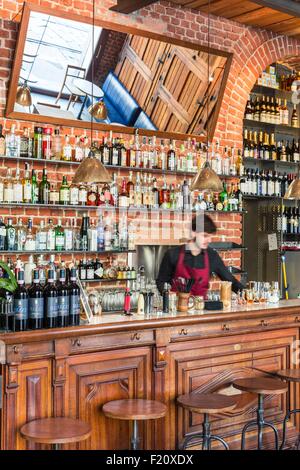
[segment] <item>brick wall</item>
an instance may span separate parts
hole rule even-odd
[[[106,30],[104,35],[102,30],[99,47],[102,47],[95,66],[95,83],[101,86],[104,83],[105,79],[110,71],[114,71],[118,62],[119,55],[122,50],[127,34],[115,31]]]
[[[215,48],[224,50],[233,53],[233,60],[215,133],[215,139],[220,140],[221,146],[230,145],[242,146],[242,121],[247,97],[257,78],[267,65],[289,55],[300,55],[300,42],[288,37],[278,35],[259,29],[250,28],[219,17],[211,16],[211,45]],[[163,1],[148,7],[132,15],[120,15],[107,9],[116,2],[112,0],[97,0],[97,18],[128,25],[180,39],[188,40],[194,43],[207,45],[207,15],[191,9],[177,8],[171,3]],[[3,117],[4,112],[9,79],[16,38],[17,24],[21,16],[16,14],[22,8],[23,1],[17,1],[3,0],[0,4],[0,79],[0,112]],[[58,10],[77,13],[83,16],[91,16],[92,8],[92,0],[35,0],[34,3]],[[241,230],[240,215],[223,215],[215,215],[220,229],[219,236],[241,241]],[[239,254],[226,254],[224,258],[239,261]],[[73,129],[64,131],[75,135],[82,132]],[[9,128],[11,124],[7,119],[3,118],[4,127]],[[5,170],[5,166],[2,162],[1,175]],[[22,127],[27,123],[17,123],[18,127]],[[34,124],[30,123],[29,128]]]

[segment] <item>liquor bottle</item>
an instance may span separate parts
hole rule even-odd
[[[248,135],[248,131],[246,128],[244,131],[243,148],[243,154],[244,158],[249,158],[250,156],[249,144]]]
[[[13,202],[17,204],[22,203],[23,201],[23,187],[22,183],[20,179],[20,170],[18,165],[16,169],[16,174],[14,179],[13,180]]]
[[[69,302],[70,306],[69,315],[69,325],[72,326],[76,326],[80,324],[80,289],[76,281],[76,270],[77,269],[73,268],[71,269],[70,278],[69,293],[70,297]]]
[[[120,157],[118,140],[116,139],[112,139],[111,156],[111,165],[114,166],[119,166],[120,164]]]
[[[75,142],[74,146],[72,150],[72,161],[76,162],[80,162],[83,160],[84,156],[84,151],[83,147],[82,142],[79,136],[75,136]]]
[[[58,223],[56,227],[55,228],[55,251],[63,251],[64,249],[65,240],[64,235],[64,230],[62,226],[62,222],[61,219],[58,219]]]
[[[57,326],[58,308],[58,294],[57,289],[55,285],[55,279],[54,270],[50,269],[48,272],[48,281],[44,290],[44,299],[45,305],[44,324],[45,328],[54,328]]]
[[[79,276],[80,280],[86,280],[87,278],[87,272],[86,261],[84,260],[80,260],[79,269]]]
[[[163,313],[169,313],[169,302],[170,294],[169,287],[167,283],[165,283],[162,295],[163,301]]]
[[[127,150],[124,143],[122,136],[121,136],[120,140],[119,149],[119,162],[122,167],[126,167],[127,165]]]
[[[15,134],[16,125],[12,124],[10,132],[7,133],[5,137],[6,157],[10,157],[15,158],[19,157],[20,153],[20,137]]]
[[[117,181],[117,174],[115,173],[113,173],[112,177],[112,181],[110,185],[110,204],[116,207],[118,206],[119,191]]]
[[[24,268],[24,277],[25,285],[29,285],[32,283],[33,277],[33,272],[36,267],[36,265],[34,262],[33,254],[28,257],[28,261],[25,263]]]
[[[3,221],[3,219],[4,218],[0,217],[0,250],[3,251],[6,249],[6,239],[7,231],[6,226]]]
[[[190,205],[190,191],[189,186],[186,180],[184,180],[182,187],[183,205],[183,210],[186,211],[190,210],[191,206]]]
[[[14,315],[15,331],[25,331],[28,327],[29,299],[28,292],[24,284],[24,271],[19,271],[17,280],[18,286],[14,293]]]
[[[43,127],[42,142],[42,158],[46,160],[50,160],[52,156],[52,128],[46,127],[44,129]]]
[[[69,205],[70,203],[70,188],[67,181],[67,177],[65,176],[63,176],[62,183],[60,187],[59,196],[59,203],[62,205]]]
[[[89,247],[88,239],[89,221],[89,216],[88,218],[87,214],[83,214],[82,220],[81,231],[80,229],[81,245],[81,250],[84,251],[88,251]]]
[[[97,185],[93,184],[87,193],[87,200],[86,204],[89,206],[96,206],[98,202],[98,194]]]
[[[69,322],[70,304],[70,292],[69,288],[66,283],[66,269],[60,269],[59,274],[59,282],[57,286],[58,306],[57,327],[64,327],[68,326]]]
[[[28,222],[26,234],[26,239],[24,247],[25,252],[26,251],[35,251],[36,249],[36,241],[35,237],[33,233],[33,225],[31,217],[29,220],[28,218]]]
[[[293,160],[294,162],[299,163],[300,159],[299,142],[299,140],[296,144],[294,140],[293,141],[293,148],[292,146]]]
[[[71,161],[72,159],[72,146],[70,143],[70,139],[68,135],[65,135],[64,146],[63,144],[62,153],[62,160],[67,161]]]
[[[291,123],[292,127],[298,128],[299,127],[299,123],[297,111],[296,105],[295,104],[293,110],[292,114]]]
[[[26,126],[23,130],[23,134],[20,137],[20,157],[23,158],[28,158],[29,142],[29,136],[28,129]]]
[[[31,203],[33,204],[37,204],[39,199],[39,190],[37,180],[36,173],[34,169],[32,169],[31,182]]]
[[[287,101],[285,98],[284,103],[284,105],[282,107],[282,125],[289,125],[289,111],[287,105]]]
[[[24,177],[22,182],[23,190],[23,202],[26,203],[31,203],[32,201],[32,185],[30,175],[30,168],[28,163],[26,161],[25,166]]]
[[[228,194],[226,189],[226,185],[227,184],[223,183],[223,189],[219,196],[220,201],[223,205],[223,211],[227,211],[229,210],[228,205]]]
[[[8,167],[6,176],[4,180],[3,197],[4,202],[7,203],[12,203],[13,201],[14,196],[13,185],[12,171],[10,167],[9,169]]]
[[[133,173],[131,170],[129,173],[129,178],[127,184],[127,191],[129,198],[129,206],[134,206],[135,202],[135,195],[133,179]]]
[[[254,119],[253,118],[253,112],[250,98],[247,102],[246,106],[245,115],[245,119],[250,120]]]
[[[54,133],[52,143],[52,151],[53,159],[56,160],[60,160],[62,155],[62,141],[59,128],[54,129]]]
[[[111,237],[111,249],[114,251],[120,251],[120,241],[118,228],[118,224],[114,222]]]
[[[169,150],[167,156],[167,170],[174,171],[175,171],[176,165],[176,156],[174,148],[174,141],[170,141]]]
[[[129,196],[127,191],[126,180],[124,177],[122,180],[121,189],[121,191],[119,195],[119,207],[122,208],[127,208],[129,205]]]
[[[95,226],[94,219],[93,221],[92,219],[91,224],[88,229],[88,250],[92,252],[96,252],[98,247],[97,238],[97,227]]]
[[[74,248],[74,235],[72,227],[70,227],[69,221],[67,221],[64,230],[64,250],[67,251],[72,251]]]
[[[127,219],[124,215],[119,223],[119,247],[120,251],[126,251],[128,248],[128,230]]]
[[[109,165],[110,151],[109,146],[107,142],[107,137],[104,137],[103,139],[103,143],[101,147],[100,146],[101,156],[101,162],[102,160],[103,165]]]
[[[38,159],[42,159],[43,155],[42,154],[42,148],[43,132],[43,128],[39,127],[34,127],[34,153],[33,157]]]
[[[104,251],[112,251],[112,234],[110,226],[107,223],[104,228]]]
[[[26,239],[26,231],[23,225],[22,219],[19,219],[17,224],[16,231],[16,244],[15,249],[18,251],[23,251]]]
[[[46,251],[47,249],[47,231],[45,227],[45,222],[42,220],[41,219],[39,229],[37,230],[36,237],[36,247],[37,251]]]
[[[49,204],[50,200],[49,195],[50,197],[50,184],[47,179],[47,171],[45,168],[43,169],[42,180],[39,185],[39,200],[41,204]]]
[[[170,203],[170,192],[168,186],[167,187],[166,177],[164,177],[164,181],[159,194],[159,203],[162,209],[169,209]],[[184,190],[184,185],[183,187],[183,192]]]
[[[0,126],[0,157],[2,157],[6,155],[6,149],[5,136],[3,134],[3,127],[1,123]]]
[[[14,226],[13,228],[12,222],[12,218],[8,218],[8,221],[6,227],[6,250],[9,251],[13,251],[15,250],[16,238],[16,230]]]
[[[155,178],[153,181],[152,194],[152,198],[151,207],[154,209],[158,209],[159,207],[159,192],[157,186],[157,181]]]
[[[79,201],[79,205],[83,206],[87,205],[87,197],[88,193],[86,188],[84,184],[81,184],[79,188],[79,192],[78,197]]]
[[[47,233],[47,250],[50,251],[54,251],[55,249],[55,231],[52,218],[48,220],[48,225],[46,229]]]
[[[31,286],[28,290],[29,302],[29,318],[28,323],[29,329],[39,329],[43,328],[44,320],[44,292],[42,287],[40,283],[39,273],[39,269],[34,269],[33,274],[33,282]]]

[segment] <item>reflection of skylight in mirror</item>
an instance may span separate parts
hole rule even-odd
[[[63,81],[67,65],[75,65],[88,69],[92,58],[92,25],[35,12],[31,12],[24,52],[21,77],[36,82],[34,86],[41,89],[58,92]],[[95,42],[96,44],[102,28],[95,27]]]

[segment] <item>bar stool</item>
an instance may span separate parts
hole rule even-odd
[[[75,443],[83,441],[89,438],[91,434],[91,429],[90,425],[80,420],[76,419],[61,417],[54,418],[49,418],[34,420],[23,425],[20,430],[20,433],[24,439],[35,443],[44,444],[51,444],[55,450],[61,450],[61,445]]]
[[[102,406],[102,410],[105,416],[112,419],[127,420],[133,421],[133,431],[131,437],[131,450],[138,450],[140,440],[138,430],[138,421],[155,420],[165,417],[167,410],[166,405],[158,401],[143,399],[123,399],[108,402]]]
[[[300,383],[300,370],[298,369],[284,369],[276,372],[276,375],[280,378],[288,383],[288,388],[290,385],[290,383]],[[300,413],[300,409],[296,409],[290,410],[290,405],[288,405],[288,410],[286,414],[284,419],[283,426],[282,443],[280,447],[281,451],[284,447],[286,439],[286,431],[287,421],[290,419],[291,415],[295,414]],[[296,445],[297,450],[299,449],[300,443],[300,434]]]
[[[189,394],[182,395],[177,398],[177,403],[184,408],[189,410],[189,411],[204,415],[204,419],[202,424],[203,432],[201,433],[196,433],[186,438],[180,446],[182,450],[186,449],[188,443],[193,440],[198,439],[202,442],[202,450],[211,450],[211,441],[217,441],[221,443],[227,451],[229,447],[225,440],[219,436],[211,434],[209,415],[213,414],[218,414],[222,412],[232,410],[237,404],[236,398],[215,393],[216,394],[201,394],[191,393]]]
[[[250,422],[245,425],[242,431],[241,449],[244,450],[245,446],[245,438],[247,430],[252,427],[258,427],[258,450],[262,449],[263,427],[269,427],[274,431],[275,439],[275,449],[278,450],[278,431],[275,426],[264,419],[264,395],[277,395],[287,393],[288,387],[277,379],[261,377],[257,377],[255,378],[248,378],[236,380],[232,383],[234,387],[242,391],[258,394],[258,398],[257,419]]]

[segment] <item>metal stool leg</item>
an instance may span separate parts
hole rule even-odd
[[[286,431],[287,423],[289,420],[292,414],[295,414],[300,413],[300,409],[296,409],[292,410],[289,410],[286,415],[284,419],[283,426],[282,442],[280,448],[280,450],[283,450],[285,444],[286,438]],[[297,446],[298,447],[299,443]]]
[[[139,444],[140,440],[138,430],[138,422],[137,420],[133,420],[133,431],[131,439],[131,449],[134,450],[138,450],[139,448]]]
[[[220,442],[224,447],[227,450],[229,450],[229,446],[228,445],[225,441],[224,439],[223,439],[219,436],[212,435],[210,438],[210,442],[215,440],[216,441]]]
[[[265,423],[264,418],[264,416],[263,395],[259,394],[258,397],[258,405],[257,414],[258,434],[258,450],[261,450],[262,448],[263,428]]]
[[[209,417],[207,413],[204,414],[203,429],[203,437],[202,450],[210,450],[210,439],[211,435],[210,430],[210,426]]]
[[[275,438],[275,450],[279,450],[279,440],[278,431],[274,425],[268,422],[264,422],[264,426],[266,427],[270,427],[274,432]]]
[[[187,447],[188,443],[196,439],[200,439],[202,442],[203,438],[203,435],[201,434],[195,434],[192,436],[188,436],[179,447],[180,450],[185,450]]]
[[[257,426],[257,422],[256,421],[252,421],[248,423],[243,427],[241,435],[241,450],[244,450],[245,448],[245,443],[246,433],[248,429],[252,427],[256,427]]]

